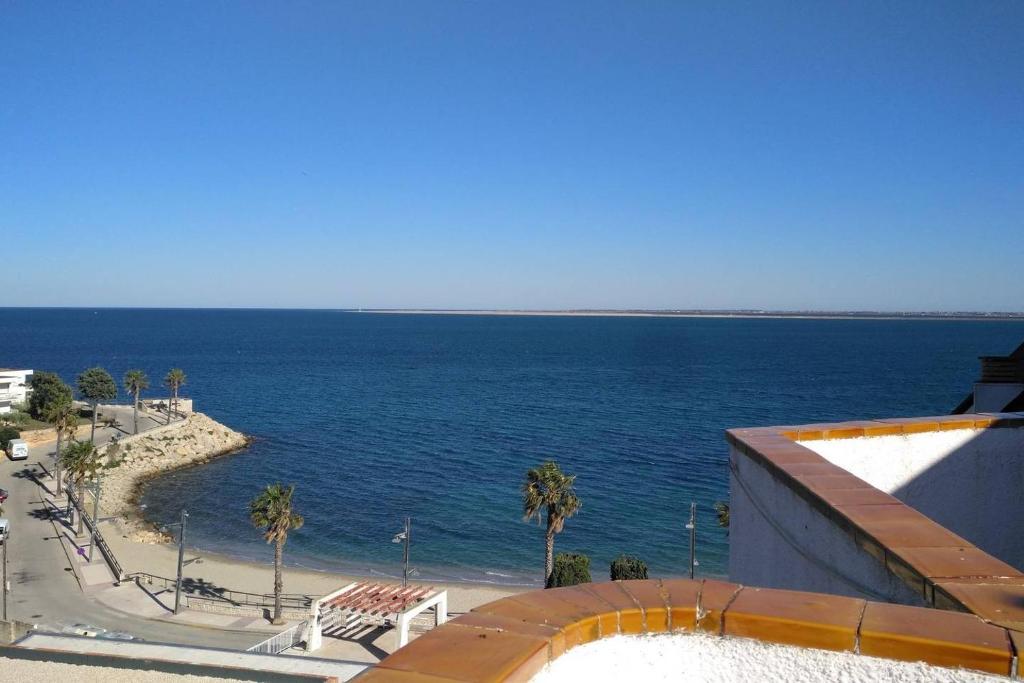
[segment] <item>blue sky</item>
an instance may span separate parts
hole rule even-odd
[[[7,253],[0,305],[551,308],[727,308],[931,310],[1023,310],[1024,295],[1024,2],[823,3],[639,2],[373,2],[362,3],[96,3],[5,2],[0,9],[0,237]]]

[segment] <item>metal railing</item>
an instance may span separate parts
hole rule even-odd
[[[227,604],[233,607],[243,607],[274,608],[274,596],[270,594],[258,594],[239,591],[234,591],[209,584],[199,583],[186,578],[183,582],[182,591],[187,600],[202,600],[213,603]],[[166,589],[172,590],[176,588],[176,579],[164,577],[144,572],[133,572],[125,578],[158,585]],[[292,594],[282,594],[281,599],[283,609],[308,610],[314,601],[311,596]]]
[[[301,643],[308,621],[303,621],[247,649],[247,651],[252,653],[277,655]]]
[[[107,563],[117,583],[125,579],[124,572],[109,546],[103,537],[95,521],[84,511],[84,502],[79,499],[73,485],[69,483],[65,489],[69,499],[80,515],[91,533],[97,547]]]

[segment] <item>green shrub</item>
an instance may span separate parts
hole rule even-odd
[[[571,553],[557,553],[554,558],[553,572],[546,587],[550,588],[576,585],[582,583],[588,583],[592,581],[589,569],[591,560],[586,555]]]
[[[719,527],[722,527],[728,529],[730,525],[730,504],[722,501],[718,501],[714,503],[714,509],[715,509]]]
[[[630,556],[622,554],[612,561],[610,565],[610,576],[611,580],[648,579],[648,568],[645,562],[634,556]]]
[[[0,427],[0,450],[6,451],[9,446],[10,441],[20,437],[20,432],[15,428],[8,426]]]
[[[28,413],[15,409],[0,417],[0,422],[7,425],[12,425],[18,427],[23,428],[31,421],[31,417]]]

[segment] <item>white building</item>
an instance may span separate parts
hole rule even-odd
[[[30,389],[29,378],[33,374],[33,370],[17,370],[5,368],[0,368],[0,414],[11,412],[13,407],[26,402]]]

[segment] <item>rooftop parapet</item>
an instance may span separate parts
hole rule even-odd
[[[990,624],[1009,629],[1015,639],[1024,626],[1024,543],[1014,529],[1024,510],[1020,456],[1024,449],[1024,413],[1006,413],[875,420],[765,428],[729,430],[731,478],[730,578],[773,587],[800,588],[973,613]]]

